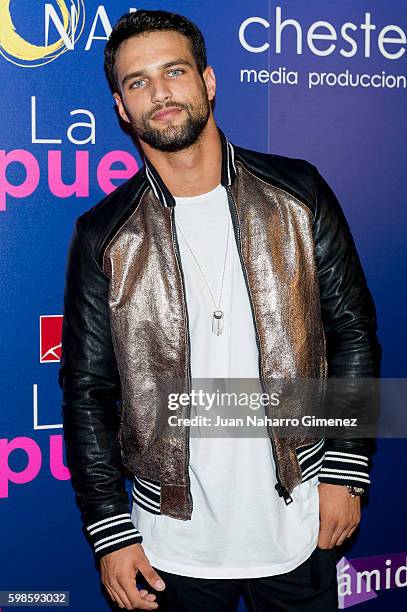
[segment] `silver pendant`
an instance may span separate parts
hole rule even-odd
[[[218,336],[222,334],[223,333],[224,321],[224,315],[223,311],[219,310],[217,310],[213,312],[212,326],[212,332]]]

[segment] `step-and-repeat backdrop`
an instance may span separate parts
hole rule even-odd
[[[68,244],[75,218],[133,174],[143,162],[128,135],[121,130],[103,71],[103,49],[113,23],[125,12],[139,8],[164,9],[185,14],[201,27],[207,42],[209,63],[213,65],[217,79],[215,119],[233,143],[253,149],[307,159],[316,165],[334,189],[347,215],[378,310],[380,340],[384,350],[383,377],[406,376],[406,271],[407,198],[406,110],[407,106],[406,47],[407,6],[404,0],[343,0],[329,3],[325,0],[235,1],[198,0],[142,2],[90,0],[0,0],[0,240],[1,290],[0,533],[0,590],[69,591],[72,611],[108,610],[90,548],[83,536],[65,459],[61,423],[61,393],[57,383],[64,277]],[[404,440],[379,440],[372,475],[373,486],[358,535],[337,565],[341,608],[361,605],[362,610],[405,610],[407,602],[406,492],[404,470],[407,446]]]

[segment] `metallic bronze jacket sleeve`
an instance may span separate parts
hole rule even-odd
[[[63,391],[62,414],[67,461],[81,514],[85,533],[94,548],[96,559],[123,546],[142,541],[141,535],[136,531],[130,517],[128,496],[123,475],[117,437],[118,425],[117,401],[120,396],[120,382],[111,337],[107,303],[108,280],[97,265],[89,246],[81,231],[79,218],[76,223],[70,245],[65,288],[61,367],[59,371],[59,383]]]
[[[376,310],[346,218],[334,193],[320,173],[314,167],[315,205],[314,228],[315,252],[318,270],[321,302],[321,313],[327,345],[328,377],[346,378],[347,391],[344,396],[357,408],[349,406],[349,411],[355,411],[362,402],[362,384],[355,384],[354,398],[352,398],[352,385],[347,382],[355,378],[380,377],[381,347],[376,336],[377,326]],[[370,482],[370,458],[375,449],[374,438],[353,438],[343,439],[327,438],[325,446],[326,451],[319,478],[321,482],[359,486],[368,489]],[[368,416],[374,419],[377,407],[374,403],[368,407],[371,415],[361,414],[362,419]]]

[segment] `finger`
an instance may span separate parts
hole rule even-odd
[[[350,530],[347,536],[347,538],[351,537],[355,531],[357,529],[358,525],[354,525]]]
[[[140,561],[138,565],[138,569],[142,574],[145,579],[150,585],[152,587],[156,590],[160,591],[165,588],[165,583],[159,575],[150,564],[146,557],[145,560]]]
[[[144,589],[138,590],[141,597],[146,599],[150,601],[154,601],[156,599],[156,595],[152,593],[150,593],[146,590]]]
[[[334,527],[321,524],[319,533],[318,538],[318,547],[325,549],[329,547],[332,536],[334,532]]]
[[[360,504],[355,510],[355,512],[353,516],[353,521],[356,525],[360,523],[361,519],[361,513]]]
[[[331,539],[330,546],[341,545],[347,537],[349,537],[351,529],[358,525],[360,521],[360,502],[359,498],[355,498],[354,502],[350,504],[349,512],[347,518],[346,522],[342,521],[338,523],[334,532]]]
[[[117,584],[114,585],[114,591],[116,595],[116,597],[117,595],[125,608],[131,609],[135,607],[131,603],[125,591],[118,582]]]
[[[139,595],[142,597],[144,597],[149,593],[148,590],[144,589],[139,589]],[[155,598],[155,595],[154,596]]]
[[[349,527],[343,533],[338,541],[338,544],[343,544],[344,540],[352,536],[352,535],[357,528],[359,524],[359,521],[352,521]]]
[[[121,602],[117,600],[113,592],[109,587],[105,585],[105,587],[112,601],[118,604],[121,604]]]
[[[125,605],[120,597],[113,588],[108,587],[105,585],[109,592],[113,601],[114,602],[122,608],[125,608]]]
[[[334,546],[339,544],[339,541],[343,534],[348,532],[350,526],[349,524],[343,525],[345,524],[339,524],[336,528],[331,537],[329,548],[333,548]]]
[[[135,581],[131,580],[123,580],[122,582],[118,579],[119,584],[124,592],[126,597],[129,604],[130,609],[136,608],[143,609],[156,609],[158,604],[154,601],[141,597]]]
[[[115,594],[113,600],[119,607],[125,609],[125,605],[124,604],[118,595]]]
[[[354,530],[345,529],[338,539],[336,543],[337,546],[339,546],[352,534],[350,533]]]
[[[351,537],[352,535],[359,525],[361,518],[360,507],[355,506],[353,510],[351,519],[349,529],[344,539]]]

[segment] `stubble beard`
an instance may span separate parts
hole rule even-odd
[[[210,116],[210,106],[205,87],[201,90],[201,96],[196,110],[189,104],[168,103],[168,106],[173,106],[184,109],[186,116],[185,120],[179,124],[170,120],[165,128],[156,128],[152,127],[149,121],[151,117],[156,111],[156,109],[147,113],[138,121],[131,117],[130,122],[132,129],[139,139],[145,142],[155,149],[165,152],[176,152],[184,149],[194,144],[198,139],[206,125]]]

